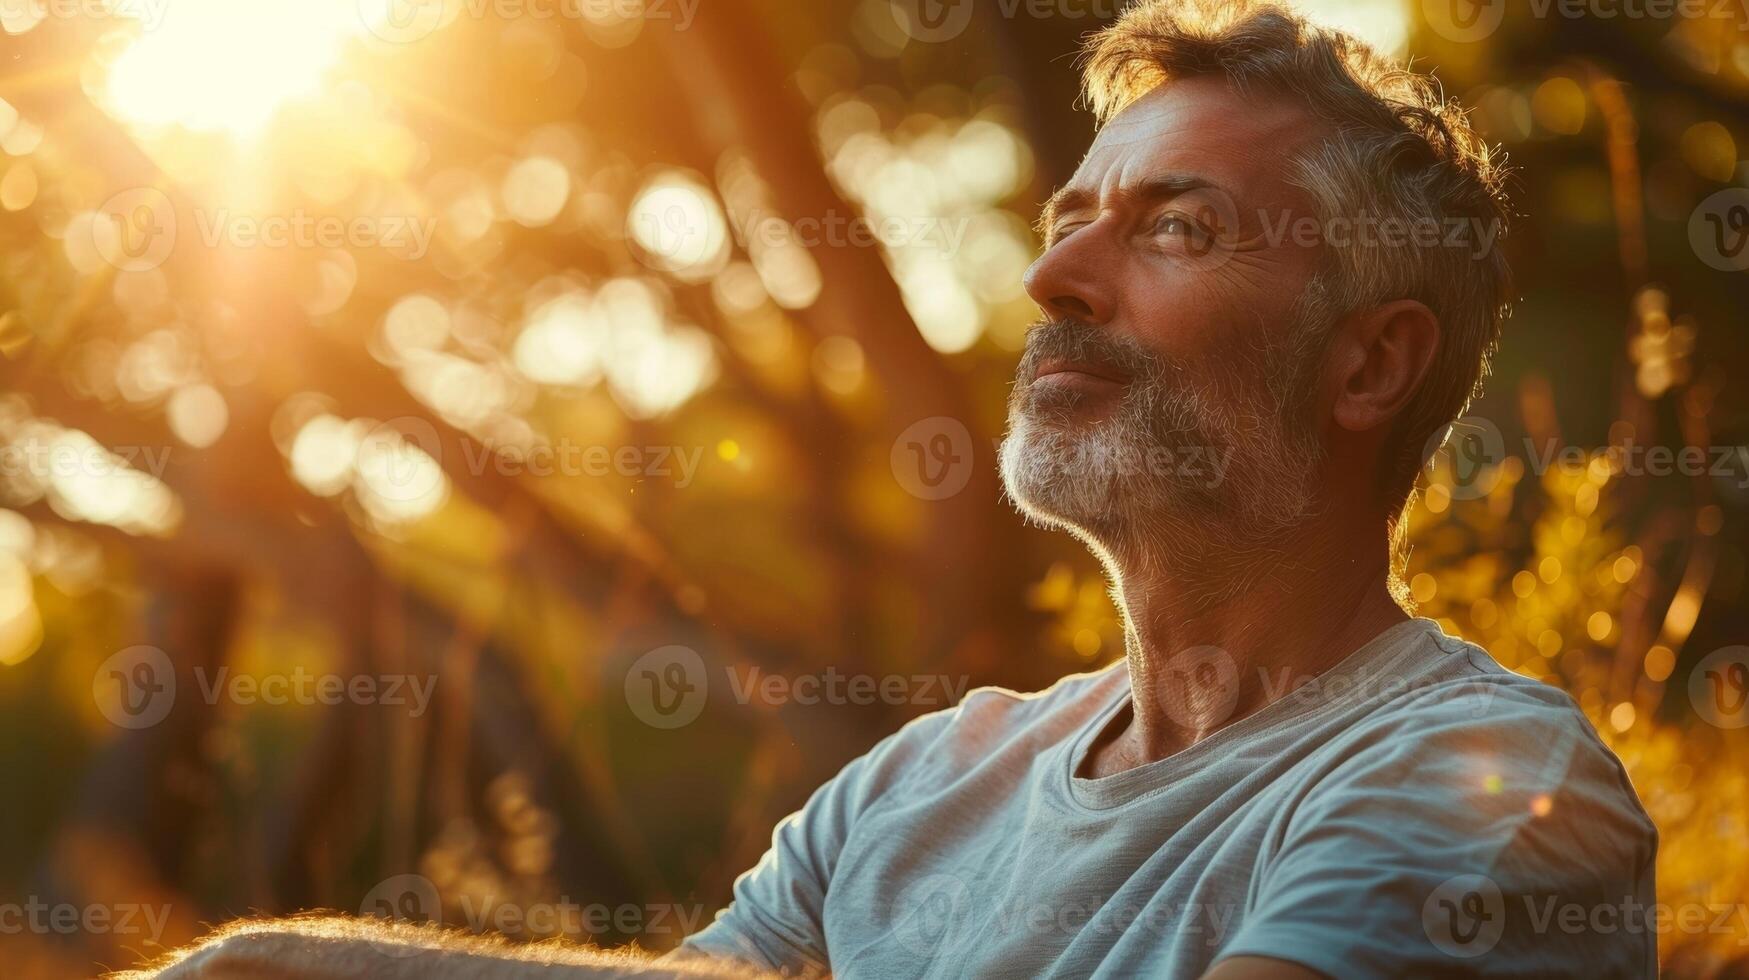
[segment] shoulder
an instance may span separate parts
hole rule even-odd
[[[1528,833],[1588,826],[1592,840],[1605,840],[1643,856],[1656,851],[1657,833],[1635,791],[1625,767],[1566,691],[1505,669],[1478,645],[1434,631],[1428,637],[1444,651],[1436,668],[1410,680],[1396,696],[1384,700],[1340,738],[1335,760],[1316,792],[1323,796],[1387,791],[1410,808],[1426,811],[1442,822],[1454,819]]]
[[[991,686],[974,689],[949,713],[948,725],[969,735],[975,732],[988,733],[996,736],[1062,721],[1079,722],[1109,706],[1128,691],[1128,671],[1122,660],[1098,670],[1067,675],[1043,690],[1024,693],[1001,687]]]
[[[1554,768],[1578,762],[1597,764],[1625,788],[1628,784],[1625,770],[1571,697],[1559,688],[1504,668],[1479,645],[1435,631],[1427,639],[1443,652],[1432,669],[1405,680],[1395,697],[1384,698],[1360,727],[1367,740],[1395,754],[1454,753],[1472,760],[1536,761],[1538,768]]]
[[[1096,671],[1066,676],[1042,691],[1025,693],[994,686],[971,689],[955,706],[914,718],[858,761],[877,794],[902,780],[939,778],[948,771],[963,771],[1017,747],[1035,750],[1069,737],[1127,692],[1128,674],[1122,661]]]
[[[1445,975],[1466,958],[1492,952],[1492,961],[1523,964],[1526,975],[1640,975],[1657,960],[1655,936],[1628,928],[1549,929],[1551,911],[1649,907],[1655,900],[1657,836],[1620,762],[1565,692],[1502,668],[1481,648],[1430,630],[1423,646],[1388,677],[1392,691],[1363,703],[1313,755],[1316,760],[1277,817],[1258,911],[1228,951],[1273,956],[1358,976]]]

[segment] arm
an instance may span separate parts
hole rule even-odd
[[[483,980],[584,980],[601,977],[634,977],[667,980],[706,978],[713,980],[752,980],[763,975],[738,964],[690,959],[683,962],[663,961],[637,950],[609,950],[558,943],[520,944],[434,927],[368,919],[324,916],[265,921],[244,920],[228,925],[197,945],[172,953],[153,967],[112,975],[110,980],[241,980],[248,977],[276,980],[456,980],[464,978]]]
[[[951,718],[952,709],[916,718],[863,756],[852,761],[813,794],[801,810],[782,820],[773,831],[771,847],[754,867],[735,880],[732,902],[707,929],[688,937],[677,956],[700,955],[713,961],[734,960],[795,977],[822,977],[833,972],[825,931],[825,903],[843,847],[871,803],[892,788],[904,773],[915,770],[916,762]]]

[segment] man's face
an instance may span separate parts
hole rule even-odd
[[[1078,530],[1110,546],[1160,527],[1205,529],[1212,541],[1275,534],[1304,517],[1319,453],[1315,390],[1324,316],[1300,302],[1319,254],[1290,235],[1267,233],[1315,213],[1308,195],[1290,184],[1289,159],[1322,132],[1313,118],[1280,98],[1234,95],[1221,78],[1175,82],[1139,100],[1104,127],[1072,179],[1047,208],[1046,250],[1027,273],[1026,287],[1045,315],[1031,331],[1010,401],[1010,429],[1001,454],[1004,480],[1017,505],[1039,521]]]

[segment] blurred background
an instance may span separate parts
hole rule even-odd
[[[782,814],[885,733],[983,683],[1030,689],[1121,656],[1121,636],[1097,566],[1068,538],[1027,528],[999,498],[993,442],[1032,307],[1020,289],[1038,205],[1071,173],[1093,130],[1075,101],[1077,40],[1118,13],[1115,0],[0,0],[0,869],[0,958],[10,976],[74,977],[126,966],[234,916],[315,908],[402,913],[510,935],[668,948],[721,905]],[[1436,72],[1515,165],[1520,220],[1507,241],[1522,292],[1485,399],[1429,473],[1413,518],[1409,582],[1422,613],[1572,696],[1623,761],[1662,834],[1660,902],[1702,912],[1660,936],[1672,977],[1749,976],[1749,619],[1744,603],[1749,491],[1749,271],[1749,13],[1739,0],[1673,4],[1330,0],[1302,6]],[[636,913],[575,923],[520,913],[570,902]]]

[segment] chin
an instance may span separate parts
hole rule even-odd
[[[1000,450],[1001,475],[1007,496],[1024,516],[1044,526],[1088,533],[1117,521],[1133,501],[1127,500],[1120,473],[1085,464],[1088,457],[1098,453],[1103,434],[1053,412],[1043,419],[1026,412],[1015,415]]]

